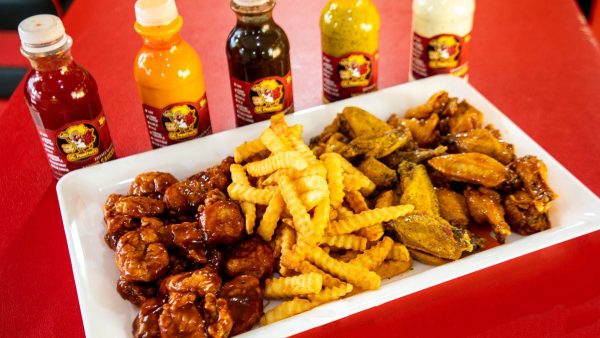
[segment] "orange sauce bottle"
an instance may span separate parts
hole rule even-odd
[[[184,20],[178,14],[174,0],[138,0],[135,5],[136,21],[134,28],[143,39],[143,45],[136,58],[134,69],[134,74],[143,107],[152,146],[158,148],[207,135],[212,132],[207,102],[205,86],[201,62],[196,52],[187,42],[183,41],[179,33]]]

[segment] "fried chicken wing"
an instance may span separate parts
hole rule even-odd
[[[496,160],[486,155],[477,153],[465,153],[461,154],[454,154],[444,155],[433,158],[428,161],[429,165],[449,179],[456,181],[482,185],[486,187],[498,187],[503,184],[507,184],[515,180],[516,176],[513,171],[507,168]]]
[[[230,200],[226,200],[225,194],[218,190],[214,190],[209,192],[205,201],[205,205],[200,207],[199,212],[199,221],[204,234],[204,239],[207,245],[212,246],[220,244],[229,245],[239,241],[244,234],[245,225],[243,216],[240,207],[238,203]]]
[[[550,228],[550,224],[547,213],[539,211],[535,204],[535,202],[529,193],[522,191],[518,191],[507,196],[504,201],[504,205],[506,212],[506,218],[512,229],[516,232],[522,235],[528,235],[545,230]]]
[[[196,295],[187,293],[188,294],[182,294],[170,295],[168,303],[163,305],[163,310],[159,318],[159,325],[161,333],[161,337],[174,337],[197,338],[206,338],[204,319],[195,304]]]
[[[103,207],[104,218],[106,225],[108,234],[112,234],[121,233],[121,235],[125,232],[137,228],[139,224],[132,216],[124,215],[117,212],[115,207],[117,203],[123,196],[118,194],[111,194],[107,199]]]
[[[427,119],[433,113],[442,110],[446,105],[449,99],[447,91],[440,91],[431,96],[426,103],[422,104],[418,106],[407,110],[405,114],[405,118]]]
[[[434,145],[438,143],[440,138],[440,133],[437,129],[439,121],[439,115],[433,112],[427,119],[405,118],[399,118],[393,114],[388,121],[391,125],[399,127],[404,126],[408,128],[412,137],[420,147],[426,147]]]
[[[208,191],[212,189],[212,184],[202,179],[187,179],[172,185],[166,189],[163,199],[167,207],[172,214],[182,214],[195,212],[197,208],[204,200]]]
[[[156,216],[161,214],[164,212],[165,206],[162,201],[147,197],[133,196],[122,196],[115,202],[115,211],[120,214],[136,218],[139,218],[147,216]]]
[[[260,281],[256,276],[241,275],[224,284],[219,295],[226,299],[234,322],[231,334],[236,335],[244,332],[252,328],[259,320],[263,312],[262,290],[260,286]]]
[[[369,157],[379,158],[387,156],[395,150],[406,145],[411,138],[409,130],[403,126],[398,128],[375,134],[361,135],[354,138],[343,150],[341,154],[347,158],[351,158],[362,155]]]
[[[387,166],[375,158],[369,157],[360,163],[358,167],[359,170],[372,181],[375,183],[378,188],[383,188],[392,186],[398,182],[398,177],[396,171],[391,169]]]
[[[117,281],[117,286],[116,288],[121,297],[126,300],[137,306],[140,306],[149,299],[153,298],[157,296],[157,287],[155,283],[150,283],[134,282],[126,279],[121,275]]]
[[[469,223],[469,215],[464,196],[450,189],[444,188],[436,188],[435,191],[438,202],[439,202],[440,216],[446,220],[452,225],[461,229],[465,229]]]
[[[134,338],[160,338],[161,336],[159,324],[159,319],[163,309],[163,301],[158,298],[152,298],[147,300],[141,305],[139,313],[132,323],[132,333]]]
[[[418,250],[437,257],[445,259],[456,260],[460,258],[464,252],[471,252],[473,249],[469,235],[467,231],[452,226],[440,216],[416,212],[389,222],[397,234],[402,243],[409,248]]]
[[[171,229],[174,240],[173,239],[174,244],[192,260],[196,263],[202,264],[207,262],[207,258],[205,252],[205,248],[203,240],[204,234],[198,222],[185,222],[183,223],[171,225]]]
[[[455,113],[445,118],[440,121],[440,129],[443,133],[456,134],[465,132],[472,129],[477,129],[483,127],[483,114],[479,110],[472,106],[465,100],[464,100],[459,103]]]
[[[224,338],[228,337],[233,326],[233,319],[229,310],[227,300],[223,298],[217,298],[214,294],[210,293],[205,296],[203,308],[204,310],[204,316],[206,320],[206,331],[209,337],[216,338]]]
[[[365,137],[384,133],[392,129],[387,123],[366,111],[357,107],[345,107],[340,115],[340,129],[346,134],[352,138]]]
[[[155,231],[160,238],[160,242],[164,244],[168,248],[173,247],[173,234],[170,225],[165,223],[158,218],[150,217],[141,217],[141,226],[142,228],[146,227],[151,229]]]
[[[401,162],[406,161],[416,163],[420,163],[428,160],[435,157],[445,154],[447,150],[447,146],[438,146],[434,149],[422,148],[418,148],[403,150],[397,150],[381,160],[389,167],[392,168],[397,168]]]
[[[467,188],[464,192],[465,197],[470,214],[474,221],[480,223],[486,223],[491,225],[498,243],[505,243],[505,237],[509,236],[511,232],[509,227],[504,218],[504,209],[502,206],[502,200],[500,194],[493,190],[485,187],[480,187],[479,189]]]
[[[544,162],[533,156],[525,156],[518,159],[511,165],[514,169],[521,180],[522,181],[524,190],[529,193],[537,210],[541,213],[547,212],[552,201],[557,198],[557,196],[550,187],[547,181],[547,168]]]
[[[273,271],[275,262],[273,251],[270,246],[261,239],[257,237],[253,237],[243,241],[236,245],[227,258],[225,264],[225,271],[228,276],[233,277],[241,275],[250,275],[255,276],[260,279],[270,276]]]
[[[173,184],[177,182],[177,180],[171,173],[157,172],[146,172],[136,176],[130,186],[129,195],[148,197],[157,199],[161,199],[166,189]]]
[[[425,168],[423,165],[416,164],[409,162],[402,162],[397,169],[400,176],[401,186],[403,192],[400,199],[400,204],[412,204],[414,207],[416,212],[433,215],[439,215],[439,205],[433,186]]]
[[[119,239],[116,249],[116,264],[122,276],[127,279],[133,281],[147,282],[155,280],[163,276],[169,264],[169,259],[167,251],[164,245],[160,242],[160,238],[155,231],[149,228],[142,228],[128,232]]]
[[[509,144],[498,139],[487,129],[479,128],[481,129],[474,129],[458,134],[449,135],[445,140],[448,144],[451,151],[461,153],[468,153],[473,152],[487,155],[495,159],[504,164],[512,162],[515,158],[514,148],[512,144]]]
[[[424,264],[435,266],[437,266],[445,264],[451,262],[452,260],[440,258],[424,252],[414,249],[408,249],[409,252],[411,257],[416,260]]]

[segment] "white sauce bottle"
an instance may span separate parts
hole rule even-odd
[[[440,74],[452,74],[467,79],[469,68],[469,46],[473,22],[473,16],[475,8],[475,0],[413,0],[412,41],[412,49],[411,64],[409,72],[409,80],[414,80]]]

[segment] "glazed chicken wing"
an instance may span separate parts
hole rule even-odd
[[[557,196],[550,187],[547,181],[547,168],[545,164],[535,156],[526,156],[516,160],[512,165],[522,182],[524,190],[529,193],[537,210],[541,213],[547,212],[552,201],[557,198]]]
[[[137,228],[139,224],[132,216],[124,215],[117,212],[115,206],[120,199],[124,197],[124,196],[117,194],[111,194],[107,199],[103,207],[104,218],[107,228],[107,233],[112,234],[121,233],[121,235],[130,230]]]
[[[547,213],[539,211],[535,204],[535,202],[531,195],[524,191],[518,191],[507,196],[504,201],[504,205],[506,212],[506,218],[512,229],[516,232],[522,235],[528,235],[545,230],[550,228],[550,224]]]
[[[165,247],[160,241],[159,237],[154,230],[147,228],[142,228],[128,232],[119,239],[116,249],[116,264],[122,276],[127,279],[133,281],[147,282],[155,280],[163,276],[169,264],[169,259],[167,251]]]
[[[515,157],[514,149],[513,145],[499,140],[487,129],[479,128],[481,129],[474,129],[458,134],[449,135],[446,139],[450,149],[452,152],[465,153],[473,152],[487,155],[495,159],[504,164],[507,164],[513,161]]]
[[[159,325],[161,333],[161,337],[174,337],[197,338],[204,338],[206,337],[204,320],[195,303],[196,299],[196,295],[187,293],[182,294],[174,294],[169,297],[169,302],[163,305],[163,310],[159,318]]]
[[[439,121],[439,115],[434,113],[426,119],[406,118],[400,118],[393,114],[388,121],[389,124],[398,128],[402,126],[409,128],[412,137],[420,147],[426,147],[434,145],[439,142],[440,134],[437,128]]]
[[[440,91],[431,96],[426,103],[422,104],[418,106],[407,110],[405,114],[405,118],[427,119],[432,113],[437,112],[443,109],[446,105],[449,99],[448,93],[445,91]]]
[[[233,326],[233,320],[228,305],[227,300],[223,298],[217,298],[214,294],[210,293],[205,296],[203,308],[204,310],[204,316],[206,320],[206,331],[209,337],[214,338],[224,338],[228,337]]]
[[[190,259],[196,263],[202,264],[207,262],[203,240],[203,232],[198,223],[199,222],[185,222],[183,223],[171,225],[171,229],[174,240],[173,241],[176,246]]]
[[[502,204],[501,196],[495,191],[491,189],[483,187],[481,187],[477,190],[468,187],[464,192],[469,212],[474,221],[480,223],[487,223],[491,225],[498,243],[504,243],[506,236],[510,235],[511,231],[509,226],[506,222],[504,218],[505,213]]]
[[[163,301],[158,298],[152,298],[145,301],[141,306],[138,316],[134,319],[132,327],[132,333],[134,338],[160,338],[161,336],[159,324],[159,319],[163,309]]]
[[[468,130],[480,128],[483,126],[483,114],[479,110],[472,106],[465,100],[464,100],[459,103],[455,112],[450,116],[443,119],[440,123],[440,129],[443,133],[456,134],[468,131]]]
[[[234,322],[231,334],[236,335],[244,332],[252,328],[258,321],[262,315],[263,309],[262,290],[260,285],[260,281],[256,276],[241,275],[224,284],[219,295],[226,299]]]
[[[120,276],[117,282],[117,286],[116,288],[121,297],[126,300],[137,306],[140,306],[149,299],[156,297],[157,293],[157,285],[154,283],[146,283],[129,281],[122,276]]]
[[[429,165],[449,179],[456,181],[482,185],[486,187],[497,187],[503,184],[508,184],[514,181],[516,177],[514,173],[499,162],[492,158],[486,155],[477,153],[465,153],[463,154],[451,154],[436,157],[428,161]]]
[[[463,195],[447,188],[436,188],[435,191],[439,204],[441,217],[448,221],[452,225],[459,228],[464,229],[466,228],[469,222],[469,216],[467,206]]]
[[[204,233],[204,238],[207,245],[212,246],[220,244],[229,245],[239,241],[243,237],[245,227],[244,218],[238,203],[227,199],[224,194],[218,190],[213,190],[206,196],[205,205],[200,207],[199,212],[199,219],[201,227]]]
[[[161,214],[164,212],[165,206],[162,201],[147,197],[133,196],[122,196],[115,202],[115,211],[120,214],[136,218],[139,218],[147,216],[156,216]]]
[[[211,267],[204,267],[204,268],[197,270],[169,276],[163,280],[160,286],[160,293],[164,295],[175,293],[193,293],[203,298],[208,293],[217,293],[221,286],[221,279],[218,273]]]
[[[270,246],[261,239],[257,237],[251,237],[251,238],[241,242],[235,247],[227,258],[225,264],[225,271],[228,276],[233,277],[241,275],[248,275],[255,276],[260,279],[270,276],[274,269],[275,261],[273,251]]]

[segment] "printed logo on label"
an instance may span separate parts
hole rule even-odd
[[[97,130],[91,124],[78,124],[76,125],[72,125],[62,130],[57,137],[57,143],[61,151],[65,154],[68,161],[73,162],[83,160],[95,155],[98,154],[99,138]]]
[[[441,35],[429,41],[427,50],[429,61],[429,68],[454,68],[458,66],[459,62],[459,58],[461,51],[461,42],[457,37],[450,35]]]
[[[252,103],[253,104],[255,113],[260,114],[269,113],[283,110],[284,106],[284,98],[285,92],[283,83],[277,79],[265,79],[267,80],[262,80],[252,85],[250,95]]]
[[[171,140],[178,140],[196,136],[198,133],[198,113],[195,107],[189,104],[180,104],[167,108],[162,115],[162,121],[164,128],[168,133],[168,138]],[[207,104],[205,99],[200,102],[201,108]]]
[[[355,87],[363,87],[368,85],[370,80],[372,69],[372,63],[368,56],[361,54],[352,54],[342,59],[341,59],[338,65],[339,76],[341,81],[340,85],[344,88]]]

